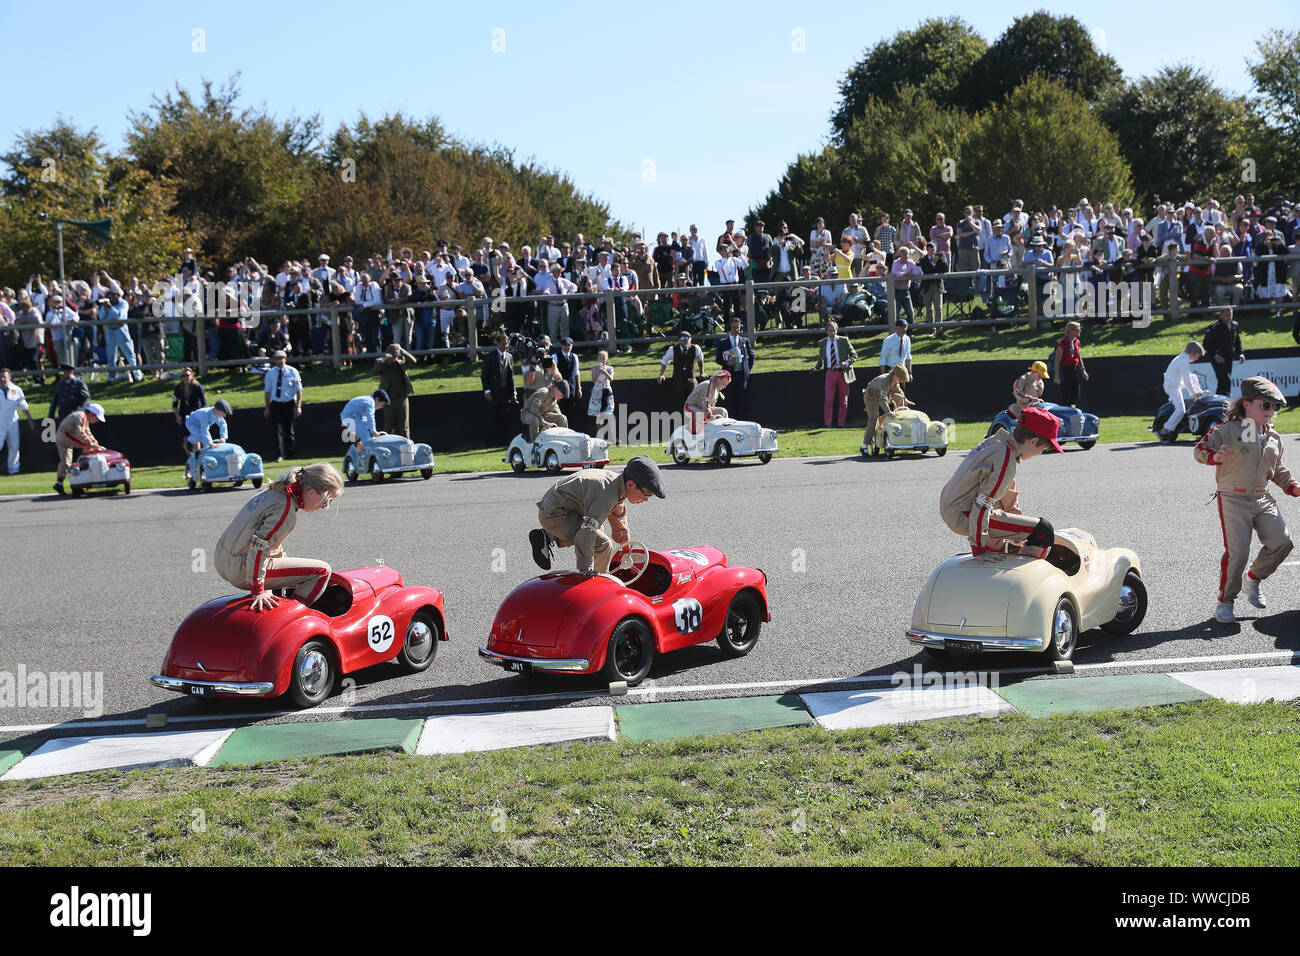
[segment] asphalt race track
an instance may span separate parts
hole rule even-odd
[[[807,682],[935,667],[903,638],[917,594],[933,566],[965,546],[936,516],[939,490],[965,453],[866,462],[858,457],[737,462],[730,467],[663,465],[668,498],[630,507],[631,536],[659,549],[715,544],[733,561],[766,570],[773,616],[749,657],[727,661],[713,642],[660,657],[644,688],[665,688],[664,696],[690,696],[694,686],[709,696],[777,692],[791,687],[718,690],[717,685]],[[250,490],[166,490],[74,500],[47,496],[0,498],[6,584],[0,610],[0,670],[103,672],[103,721],[127,721],[137,730],[145,713],[164,711],[171,717],[275,717],[283,703],[183,699],[149,685],[177,624],[194,606],[230,590],[210,566],[214,544]],[[288,553],[323,558],[339,569],[385,563],[401,571],[408,583],[432,584],[445,594],[450,635],[429,672],[408,677],[389,664],[355,675],[357,716],[414,716],[437,712],[449,702],[565,693],[559,704],[606,693],[600,678],[528,678],[507,674],[477,657],[501,599],[535,572],[525,534],[535,525],[536,503],[553,479],[543,474],[502,472],[350,486],[330,512],[300,515]],[[1141,556],[1151,607],[1138,633],[1125,639],[1089,631],[1074,656],[1076,664],[1246,655],[1298,648],[1300,553],[1289,559],[1264,589],[1271,606],[1261,612],[1238,600],[1239,626],[1213,624],[1221,541],[1210,468],[1195,463],[1187,444],[1106,445],[1036,458],[1019,469],[1024,513],[1046,515],[1057,528],[1076,526],[1091,531],[1103,547],[1130,546]],[[84,717],[82,711],[0,706],[0,735]],[[999,655],[961,661],[964,669],[1038,665],[1039,657]],[[296,719],[339,716],[339,696]],[[1300,505],[1277,493],[1282,514],[1300,529]],[[572,566],[572,551],[559,551],[557,567]],[[844,443],[856,446],[859,436],[850,430]]]

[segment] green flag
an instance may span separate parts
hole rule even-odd
[[[86,222],[61,219],[56,219],[53,221],[81,227],[105,240],[110,239],[112,223],[112,217],[108,217],[100,220]]]

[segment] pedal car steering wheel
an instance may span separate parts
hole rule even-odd
[[[638,581],[651,564],[648,548],[640,541],[629,541],[618,554],[618,570],[635,570],[633,576],[622,583],[629,586]],[[643,559],[638,568],[636,558],[639,554]]]

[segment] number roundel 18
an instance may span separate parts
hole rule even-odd
[[[367,624],[367,640],[371,650],[380,653],[387,651],[392,646],[395,636],[395,628],[391,618],[384,615],[375,615],[370,618]]]
[[[685,634],[698,631],[702,623],[703,610],[699,601],[693,598],[682,598],[673,603],[676,627],[679,632]]]

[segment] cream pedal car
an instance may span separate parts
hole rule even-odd
[[[757,457],[761,464],[767,464],[778,450],[777,431],[763,428],[759,423],[725,418],[714,418],[703,425],[699,433],[693,435],[686,423],[675,429],[669,438],[665,451],[678,465],[685,465],[694,458],[711,459],[719,465],[729,465],[733,458]]]
[[[111,488],[120,486],[125,494],[131,494],[131,465],[128,459],[116,451],[101,447],[98,452],[81,455],[77,462],[70,467],[68,474],[72,497],[80,497],[91,489]]]
[[[1081,633],[1096,627],[1116,636],[1130,634],[1141,624],[1147,609],[1147,595],[1137,554],[1125,548],[1101,549],[1091,535],[1079,529],[1064,529],[1055,533],[1055,544],[1045,560],[1008,553],[963,554],[947,559],[933,571],[917,600],[906,638],[935,656],[956,653],[1007,652],[1041,652],[1052,660],[1068,660],[1073,654]]]
[[[540,431],[535,442],[529,442],[525,434],[516,435],[507,449],[504,460],[515,473],[523,473],[529,466],[545,468],[548,473],[557,474],[566,468],[599,467],[609,464],[608,442],[563,426],[553,426]]]
[[[863,453],[873,456],[880,455],[882,448],[886,458],[892,458],[897,451],[918,451],[923,455],[931,449],[940,457],[945,456],[949,442],[956,440],[955,426],[932,420],[924,413],[912,408],[903,408],[882,416],[871,445],[863,449]]]

